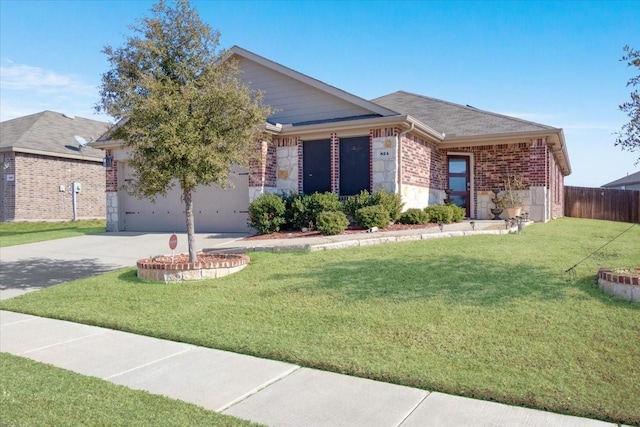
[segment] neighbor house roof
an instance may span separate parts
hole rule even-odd
[[[42,112],[5,121],[0,123],[0,152],[20,152],[57,157],[96,161],[101,161],[104,155],[102,151],[88,146],[81,149],[75,138],[76,134],[88,141],[97,138],[108,130],[108,123],[69,115],[46,110]]]
[[[635,173],[634,173],[613,181],[603,185],[601,186],[607,188],[613,187],[617,187],[635,185],[640,185],[640,171]]]

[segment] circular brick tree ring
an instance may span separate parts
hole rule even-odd
[[[167,283],[176,282],[198,280],[222,277],[236,272],[241,270],[247,266],[249,262],[249,257],[245,254],[220,254],[198,253],[196,262],[189,262],[189,254],[180,254],[173,256],[160,256],[144,259],[137,261],[137,273],[138,277],[144,280],[159,281]]]
[[[640,267],[626,269],[618,269],[600,268],[598,272],[598,282],[601,289],[608,293],[623,299],[634,302],[640,302]]]

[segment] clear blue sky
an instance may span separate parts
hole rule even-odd
[[[619,61],[625,43],[640,50],[640,1],[405,1],[219,1],[191,0],[205,22],[221,32],[221,48],[237,45],[281,64],[368,100],[399,89],[521,118],[564,129],[573,173],[564,181],[568,185],[597,187],[640,169],[634,165],[639,153],[624,152],[613,146],[613,134],[629,119],[617,106],[630,98],[626,81],[637,71]],[[101,49],[106,45],[122,46],[131,24],[148,13],[154,1],[28,1],[0,0],[0,112],[2,121],[48,109],[84,117],[109,120],[94,114],[101,74],[109,68]]]

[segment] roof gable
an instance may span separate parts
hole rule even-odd
[[[363,99],[269,60],[234,45],[229,51],[232,56],[238,60],[240,67],[243,71],[242,79],[255,90],[261,90],[264,94],[264,102],[275,109],[268,121],[284,124],[303,124],[329,121],[373,117],[394,116],[398,113],[385,107]]]
[[[70,116],[48,110],[42,112],[6,121],[0,123],[1,134],[0,145],[0,151],[12,151],[23,152],[61,157],[101,161],[103,156],[102,151],[91,147],[85,147],[80,151],[74,136],[79,135],[86,139],[96,138],[103,134],[108,128],[108,123],[79,117]]]
[[[558,129],[548,126],[478,109],[403,91],[399,91],[371,100],[375,103],[402,113],[411,115],[425,124],[449,137],[459,137],[543,131],[553,131]]]

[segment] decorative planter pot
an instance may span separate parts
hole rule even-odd
[[[491,212],[494,216],[493,220],[501,220],[500,215],[502,214],[503,210],[502,208],[491,208],[490,210]]]
[[[520,215],[521,213],[522,207],[513,207],[509,208],[505,208],[505,210],[504,210],[507,216],[507,219],[512,219]]]

